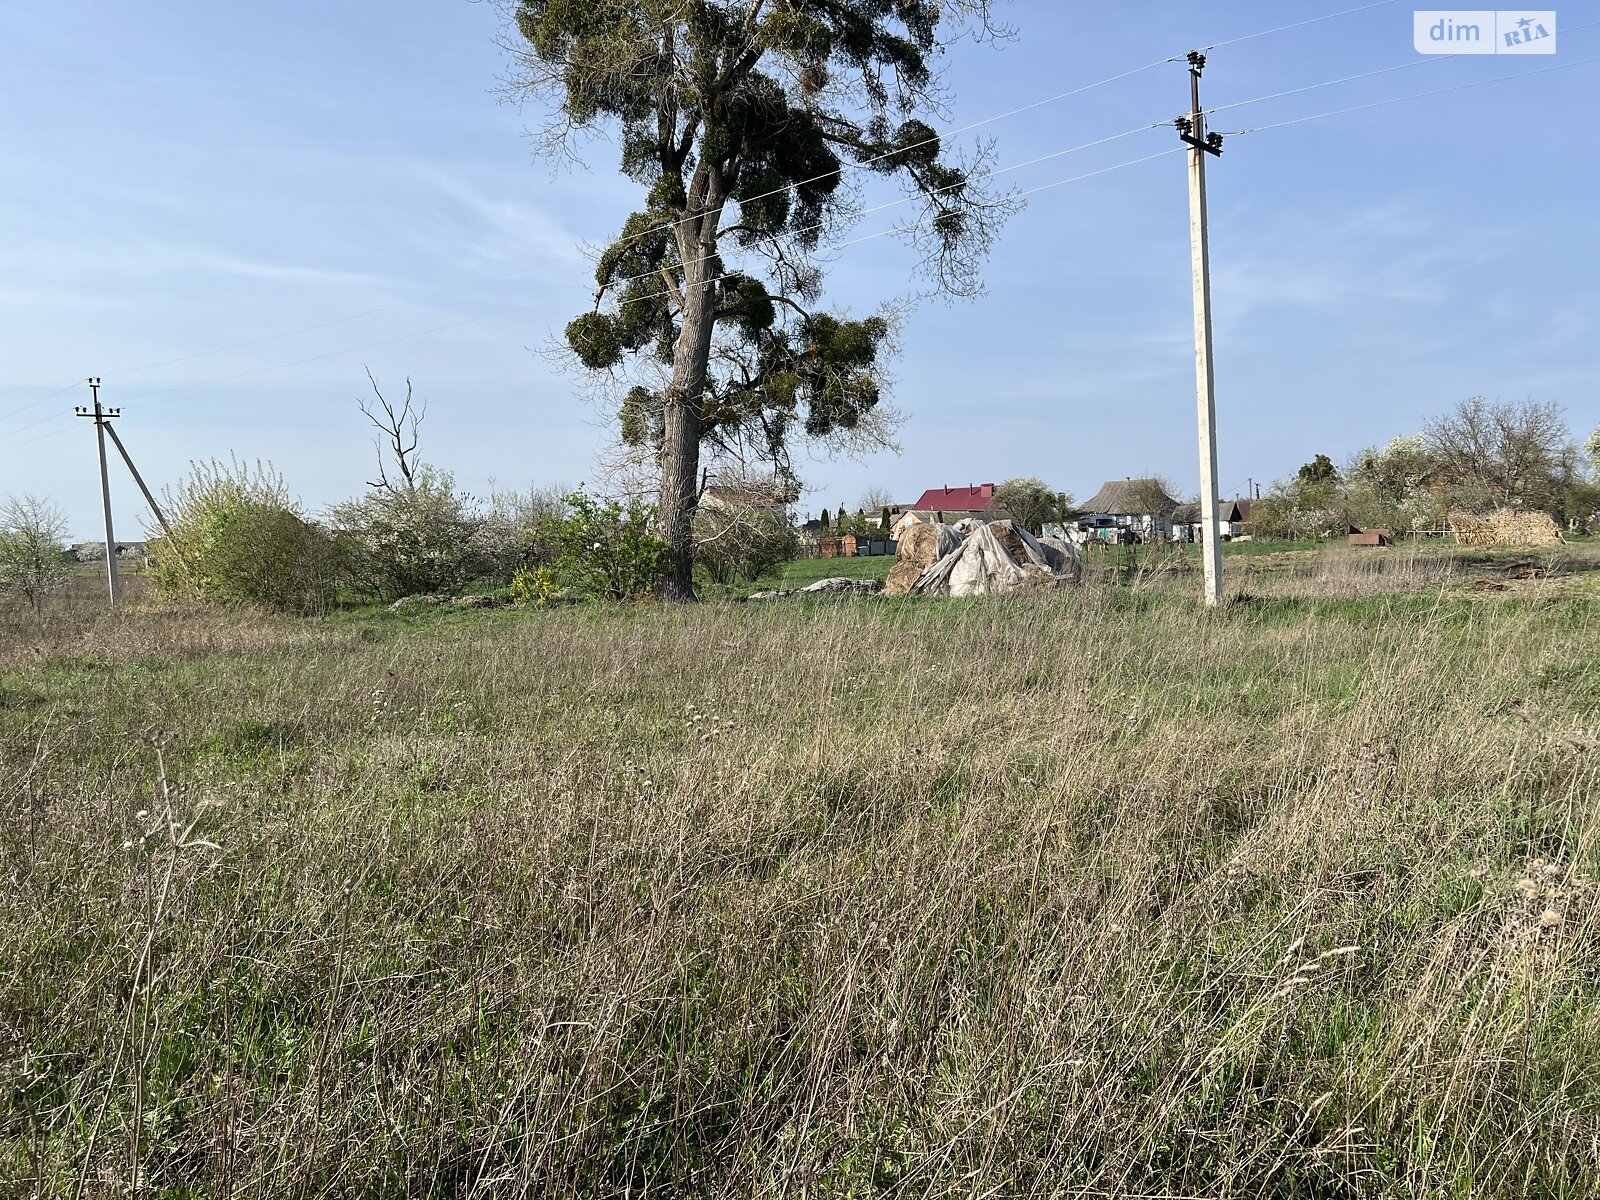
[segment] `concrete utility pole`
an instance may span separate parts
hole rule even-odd
[[[118,584],[111,501],[109,490],[105,438],[109,420],[120,415],[120,409],[103,409],[98,396],[100,378],[92,377],[88,381],[93,397],[92,409],[78,406],[75,411],[78,417],[92,417],[96,428],[100,479],[103,503],[106,563],[109,603],[113,608],[117,601]]]
[[[1191,112],[1175,121],[1182,141],[1189,145],[1189,182],[1199,437],[1200,493],[1205,602],[1209,607],[1219,606],[1222,595],[1222,567],[1218,510],[1212,322],[1211,317],[1205,165],[1206,155],[1221,155],[1222,135],[1206,132],[1198,85],[1205,65],[1205,56],[1193,50],[1188,55],[1191,90]]]

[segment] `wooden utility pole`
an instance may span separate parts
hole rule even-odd
[[[1189,184],[1199,438],[1200,494],[1205,604],[1218,607],[1222,596],[1222,567],[1218,509],[1212,321],[1211,316],[1205,164],[1206,155],[1220,156],[1222,135],[1206,133],[1198,86],[1205,64],[1205,56],[1193,50],[1188,55],[1191,90],[1190,114],[1175,121],[1182,141],[1189,145]]]
[[[108,421],[120,415],[120,409],[104,409],[97,395],[101,379],[92,376],[88,381],[93,397],[92,408],[77,406],[76,416],[93,418],[96,430],[104,519],[105,551],[109,604],[113,607],[117,604],[118,583],[111,500],[109,490],[105,437]]]

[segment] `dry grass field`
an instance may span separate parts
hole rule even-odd
[[[1076,592],[981,601],[849,599],[343,615],[320,621],[81,604],[0,620],[0,1195],[61,1197],[1286,1197],[1593,1197],[1600,1169],[1600,572],[1545,578],[1551,559],[1477,578],[1458,557],[1399,552],[1251,558],[1225,612],[1197,610],[1192,577],[1159,565],[1120,577],[1108,566]]]

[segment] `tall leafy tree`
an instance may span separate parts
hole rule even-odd
[[[1328,455],[1319,453],[1309,462],[1302,465],[1297,472],[1297,478],[1302,484],[1320,484],[1338,481],[1338,470]]]
[[[1037,536],[1045,523],[1062,518],[1063,509],[1070,498],[1056,491],[1037,477],[1019,477],[1004,482],[996,489],[994,497],[995,504],[1009,513],[1016,522]]]
[[[878,419],[891,323],[883,314],[856,319],[820,308],[819,246],[859,210],[858,168],[899,181],[922,210],[901,224],[937,288],[962,295],[978,288],[977,268],[1011,202],[978,186],[974,164],[953,159],[928,120],[940,107],[937,58],[960,35],[990,36],[990,0],[515,0],[514,88],[548,102],[547,149],[570,153],[582,133],[615,132],[622,172],[642,189],[642,200],[597,263],[595,308],[568,324],[566,342],[589,369],[616,371],[628,387],[619,413],[623,441],[653,453],[660,468],[659,523],[668,548],[657,589],[667,599],[692,599],[693,517],[700,491],[702,450],[760,461],[789,474],[791,449],[801,440],[847,437]]]

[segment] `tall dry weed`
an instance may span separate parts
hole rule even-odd
[[[1452,586],[1390,591],[1397,574],[1357,559],[1207,614],[1188,599],[1188,584],[967,603],[857,602],[552,611],[448,621],[315,625],[246,621],[236,641],[194,639],[133,619],[117,636],[194,653],[108,659],[90,679],[71,657],[8,666],[6,687],[30,698],[0,710],[7,892],[0,899],[0,1013],[9,1067],[0,1176],[17,1193],[122,1195],[127,1186],[222,1195],[931,1196],[1583,1196],[1599,1170],[1594,891],[1600,673],[1593,601],[1465,597]],[[214,852],[126,848],[163,770]]]

